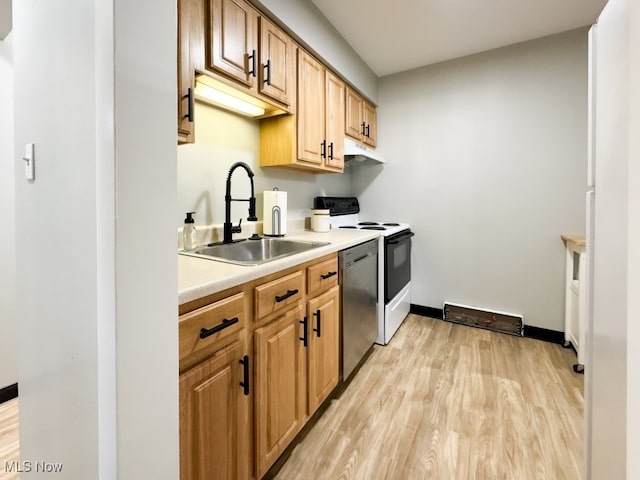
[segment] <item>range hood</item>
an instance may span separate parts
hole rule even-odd
[[[383,164],[385,161],[383,157],[375,150],[357,142],[349,138],[345,138],[344,143],[344,156],[345,162],[349,165]]]

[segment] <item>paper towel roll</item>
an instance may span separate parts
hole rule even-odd
[[[263,196],[263,234],[267,236],[283,236],[286,234],[287,218],[287,192],[285,192],[276,189],[269,191],[264,191]]]

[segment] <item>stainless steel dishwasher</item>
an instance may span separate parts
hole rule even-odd
[[[378,331],[377,310],[377,270],[378,240],[373,240],[339,252],[340,283],[342,287],[341,293],[342,317],[342,378],[346,381],[376,340]]]

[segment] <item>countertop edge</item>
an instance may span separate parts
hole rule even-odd
[[[368,230],[334,230],[326,233],[319,233],[308,231],[297,232],[287,235],[286,239],[320,242],[329,242],[329,244],[314,249],[260,265],[250,266],[240,266],[217,261],[186,256],[178,254],[178,304],[181,305],[218,292],[321,257],[380,237],[379,232]]]

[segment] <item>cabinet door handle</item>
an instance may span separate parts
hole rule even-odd
[[[194,120],[194,114],[193,116],[194,108],[194,95],[193,88],[189,87],[186,95],[183,96],[183,98],[187,98],[187,102],[188,107],[187,108],[187,113],[183,116],[188,119],[188,121],[192,123]]]
[[[264,66],[265,71],[266,69],[266,74],[263,83],[266,83],[267,85],[271,85],[271,63],[269,58]]]
[[[250,75],[254,77],[256,77],[257,73],[257,67],[256,69],[257,63],[257,52],[254,48],[254,50],[252,50],[252,54],[248,56],[248,58],[251,62],[251,68],[248,73]]]
[[[333,160],[334,156],[333,155],[333,143],[332,141],[329,145],[329,159]]]
[[[362,130],[361,134],[364,135],[366,135],[366,131],[365,129],[366,123],[364,122],[362,122],[361,126]]]
[[[235,317],[231,319],[223,319],[221,323],[209,329],[202,328],[199,335],[200,339],[204,339],[229,327],[235,324],[239,321],[238,317]]]
[[[313,313],[314,314],[312,315],[317,317],[317,328],[314,328],[313,331],[315,331],[317,333],[317,337],[320,338],[321,336],[321,311],[319,308],[317,311]]]
[[[321,279],[324,280],[336,275],[337,275],[337,271],[332,271],[325,274],[321,274]]]
[[[368,123],[366,126],[366,134],[365,134],[367,138],[370,138],[370,126]]]
[[[326,138],[321,144],[321,158],[326,158],[326,151],[327,147]]]
[[[305,316],[302,321],[301,319],[298,323],[302,324],[303,332],[302,337],[298,338],[303,342],[304,347],[307,347],[308,343],[308,318]]]
[[[279,303],[298,293],[299,292],[298,288],[293,290],[288,290],[285,294],[280,296],[276,295],[275,297],[275,301]]]
[[[245,396],[248,396],[250,391],[249,382],[250,382],[249,377],[249,356],[245,355],[240,361],[239,359],[239,364],[243,366],[243,381],[238,384],[243,388],[243,392]]]

